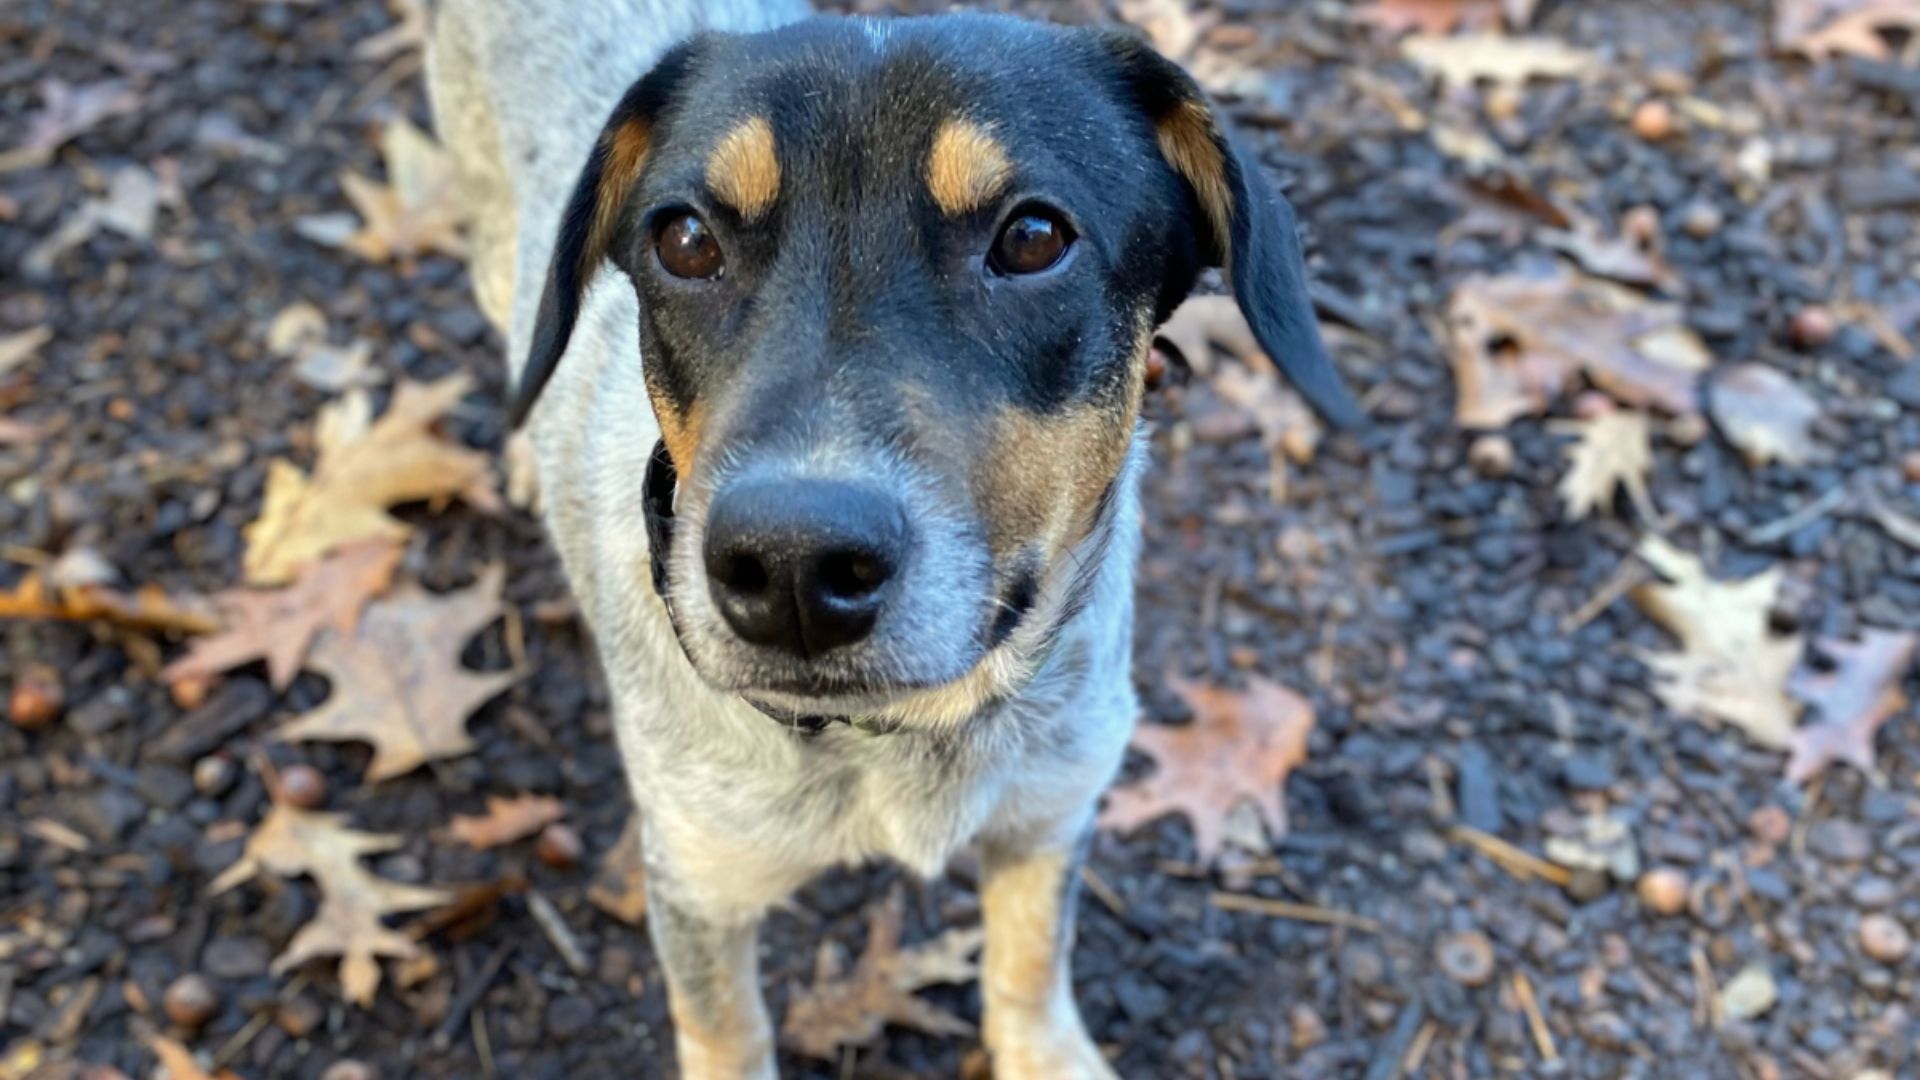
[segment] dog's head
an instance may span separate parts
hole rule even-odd
[[[716,688],[805,713],[956,715],[1008,685],[1045,644],[1102,534],[1133,444],[1152,333],[1208,266],[1222,266],[1256,335],[1304,396],[1336,423],[1356,416],[1318,337],[1290,210],[1234,145],[1190,76],[1130,37],[979,15],[912,20],[821,19],[754,36],[704,35],[671,51],[626,93],[603,130],[565,213],[514,413],[523,418],[565,351],[588,279],[610,259],[637,290],[645,381],[679,485],[665,582],[682,643],[699,673]]]

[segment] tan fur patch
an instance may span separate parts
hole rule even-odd
[[[690,476],[694,465],[694,457],[699,445],[706,412],[704,401],[696,400],[683,413],[662,395],[654,393],[653,400],[664,443],[678,473],[682,478]]]
[[[976,210],[1001,193],[1011,178],[1012,167],[1001,144],[980,124],[964,119],[949,119],[940,128],[934,138],[927,165],[927,184],[937,206],[948,216],[956,216]]]
[[[1210,109],[1203,103],[1189,100],[1157,123],[1156,135],[1163,155],[1168,162],[1193,188],[1221,249],[1217,254],[1223,261],[1230,254],[1227,249],[1231,216],[1233,209],[1231,192],[1227,181],[1225,156],[1219,144]]]
[[[707,186],[717,198],[751,221],[769,210],[778,196],[781,178],[773,129],[766,118],[756,116],[741,122],[722,138],[708,158],[705,175]]]
[[[1007,1068],[1069,1034],[1055,1029],[1071,1014],[1070,998],[1066,1011],[1059,1007],[1068,995],[1068,943],[1065,939],[1062,900],[1067,891],[1064,877],[1072,866],[1064,853],[1040,854],[989,870],[980,892],[986,937],[980,980],[984,1001],[985,1039],[997,1067]]]
[[[606,158],[596,196],[594,214],[583,253],[583,264],[580,268],[582,280],[589,276],[594,266],[604,257],[621,209],[650,152],[651,134],[649,125],[638,119],[630,120],[604,134],[603,141]]]

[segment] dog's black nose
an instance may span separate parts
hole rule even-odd
[[[725,487],[709,509],[704,554],[711,596],[729,625],[745,641],[809,657],[861,640],[871,632],[887,593],[886,587],[904,560],[909,530],[900,504],[868,488],[835,481],[754,482]]]

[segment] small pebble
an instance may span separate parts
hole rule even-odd
[[[1920,450],[1906,452],[1901,458],[1901,467],[1904,478],[1910,483],[1920,484]]]
[[[278,791],[280,800],[300,809],[314,809],[325,803],[327,795],[327,788],[325,779],[318,769],[310,765],[296,764],[282,769],[279,774]]]
[[[213,680],[207,678],[187,677],[169,684],[169,694],[175,704],[182,710],[190,711],[199,708],[206,700],[214,684]]]
[[[1436,946],[1436,959],[1443,972],[1455,982],[1471,987],[1485,986],[1493,977],[1495,965],[1493,946],[1485,935],[1477,931],[1464,931],[1446,935]]]
[[[1861,950],[1871,959],[1888,964],[1897,964],[1906,959],[1912,944],[1911,935],[1901,922],[1890,916],[1876,913],[1862,918],[1858,933]]]
[[[1718,233],[1724,225],[1725,219],[1724,215],[1717,205],[1707,199],[1697,199],[1688,204],[1683,214],[1681,227],[1686,234],[1695,239],[1704,240]]]
[[[22,666],[15,680],[9,699],[9,719],[17,728],[30,731],[44,729],[57,719],[65,705],[65,693],[58,670],[46,664],[35,663]]]
[[[1483,476],[1496,479],[1506,477],[1513,468],[1515,453],[1511,442],[1507,437],[1497,434],[1484,434],[1475,439],[1469,448],[1468,458],[1475,470]]]
[[[1671,106],[1661,99],[1650,99],[1641,103],[1635,110],[1631,119],[1631,126],[1635,135],[1647,141],[1660,141],[1671,137],[1675,131],[1675,119]]]
[[[535,846],[535,855],[545,865],[558,869],[565,869],[578,863],[584,851],[583,842],[576,831],[564,824],[556,823],[547,826],[540,834]]]
[[[303,1038],[316,1028],[324,1018],[324,1007],[314,998],[303,993],[279,1004],[275,1012],[275,1018],[280,1028],[293,1038]]]
[[[232,787],[236,772],[232,759],[221,754],[202,758],[195,763],[192,776],[195,789],[204,795],[215,797],[222,795]]]
[[[1651,910],[1663,916],[1672,916],[1680,914],[1686,910],[1688,903],[1689,882],[1685,873],[1675,868],[1658,868],[1647,872],[1640,877],[1636,891],[1642,902]]]
[[[1766,805],[1758,808],[1750,815],[1748,822],[1749,829],[1755,839],[1764,844],[1775,846],[1785,842],[1790,837],[1792,821],[1784,809],[1775,805]]]
[[[350,1059],[337,1062],[327,1068],[321,1075],[320,1080],[378,1080],[379,1074],[373,1067],[362,1062]]]
[[[188,974],[175,979],[165,990],[163,1000],[164,1010],[169,1020],[185,1029],[196,1031],[215,1015],[219,1007],[218,995],[202,975]]]
[[[1698,445],[1705,440],[1709,432],[1709,426],[1705,417],[1698,413],[1688,413],[1674,418],[1667,426],[1667,436],[1675,445],[1685,448],[1690,448]]]
[[[1794,345],[1802,349],[1813,349],[1821,347],[1833,338],[1837,328],[1832,316],[1823,306],[1811,305],[1803,308],[1794,315],[1789,325],[1789,337]]]

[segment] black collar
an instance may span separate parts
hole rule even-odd
[[[656,443],[644,477],[642,490],[643,512],[650,550],[652,584],[666,607],[676,641],[680,641],[677,613],[668,583],[667,557],[673,535],[677,481],[677,471],[662,439]],[[850,723],[846,718],[795,714],[743,698],[747,703],[785,728],[803,736],[817,735],[835,722]]]

